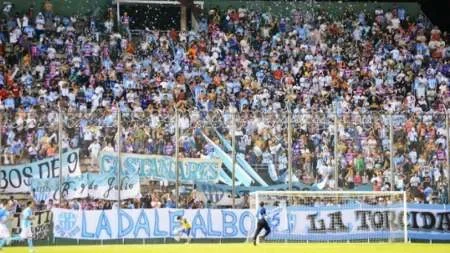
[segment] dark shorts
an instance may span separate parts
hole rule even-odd
[[[188,236],[190,235],[191,229],[191,228],[187,229],[182,229],[184,230],[180,231]]]

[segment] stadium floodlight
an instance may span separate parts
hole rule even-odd
[[[259,203],[263,202],[268,214],[268,219],[272,232],[266,239],[272,241],[325,242],[372,242],[376,241],[395,242],[408,242],[407,220],[407,210],[406,193],[402,191],[386,191],[382,192],[364,191],[258,191],[251,193],[250,202],[251,207],[257,212]]]

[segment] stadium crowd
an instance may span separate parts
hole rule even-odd
[[[448,35],[431,25],[424,16],[410,17],[405,9],[377,10],[373,13],[347,11],[339,19],[322,12],[313,14],[296,9],[284,18],[244,8],[212,9],[199,18],[198,29],[189,31],[163,31],[146,29],[137,35],[131,35],[130,22],[134,17],[124,14],[118,26],[113,11],[109,10],[105,19],[58,16],[48,4],[42,13],[5,13],[0,25],[0,103],[1,119],[0,164],[4,166],[30,162],[58,155],[58,110],[63,111],[62,149],[80,148],[84,171],[98,172],[96,160],[100,151],[117,151],[117,111],[121,112],[122,152],[173,156],[175,152],[175,109],[179,113],[180,157],[199,158],[212,156],[213,148],[202,136],[203,133],[225,148],[221,135],[231,143],[229,108],[237,108],[237,151],[245,155],[246,160],[272,184],[285,184],[288,165],[288,132],[287,117],[292,117],[292,167],[299,182],[322,189],[352,189],[369,184],[374,191],[389,190],[392,175],[395,190],[408,190],[412,201],[430,203],[448,203],[448,127],[446,123],[446,109],[450,104],[450,51]],[[143,195],[150,200],[129,201],[125,205],[153,207],[173,205],[173,197],[167,190],[160,195],[156,192]],[[114,205],[108,201],[81,201],[62,203],[68,207],[95,208]],[[339,169],[338,183],[333,175],[336,162]],[[394,176],[390,169],[391,151],[393,159]],[[337,133],[338,141],[335,148],[334,137]],[[200,206],[209,204],[203,201]]]

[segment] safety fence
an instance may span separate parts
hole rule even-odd
[[[250,192],[260,190],[367,190],[371,191],[404,190],[408,191],[408,200],[423,203],[448,203],[449,171],[448,113],[403,114],[314,112],[287,112],[269,113],[250,111],[239,112],[223,111],[154,111],[118,113],[110,110],[87,112],[66,112],[55,110],[43,110],[30,112],[19,111],[2,113],[0,120],[0,192],[10,194],[29,193],[38,201],[53,200],[63,206],[75,199],[87,199],[106,202],[94,204],[110,205],[114,202],[142,207],[231,207],[248,206],[245,195]]]

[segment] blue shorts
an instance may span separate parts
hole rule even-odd
[[[184,229],[180,232],[186,234],[188,237],[190,235],[191,229],[191,228],[187,229]]]

